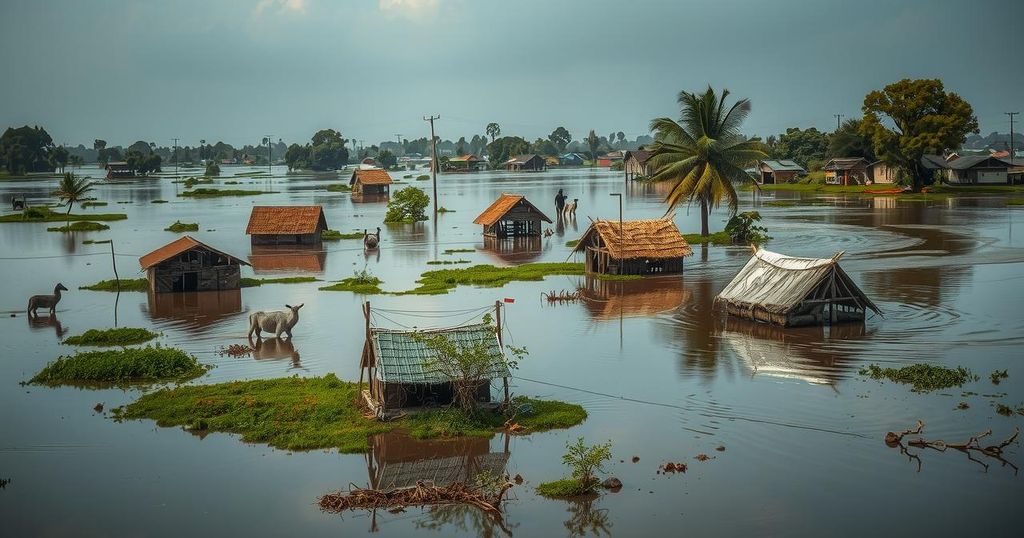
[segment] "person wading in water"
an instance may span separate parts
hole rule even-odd
[[[555,197],[556,215],[561,216],[564,209],[565,203],[568,197],[563,193],[563,189],[559,189],[559,190]]]

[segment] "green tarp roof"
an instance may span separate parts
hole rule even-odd
[[[442,383],[451,381],[440,372],[429,370],[423,366],[427,360],[434,358],[434,352],[413,336],[417,331],[396,330],[377,328],[371,328],[373,350],[376,357],[377,376],[381,381],[389,383]],[[483,344],[494,358],[493,370],[490,380],[510,376],[494,327],[486,324],[478,324],[454,328],[418,331],[424,335],[443,334],[461,348]]]

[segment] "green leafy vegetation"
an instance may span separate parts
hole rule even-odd
[[[25,209],[22,213],[16,213],[0,216],[0,222],[44,222],[87,221],[114,221],[127,219],[127,215],[119,213],[113,214],[95,214],[83,215],[67,213],[65,214],[57,213],[46,207],[30,207]]]
[[[190,231],[198,231],[199,227],[198,223],[183,223],[179,221],[176,221],[163,230],[176,233],[180,233]]]
[[[760,214],[756,211],[748,211],[737,214],[731,217],[726,226],[724,231],[729,234],[733,244],[750,244],[761,245],[772,238],[766,234],[767,229],[756,224],[762,220]]]
[[[159,336],[158,334],[143,328],[112,328],[102,330],[90,329],[81,335],[73,336],[66,339],[61,343],[68,345],[101,346],[126,346],[144,343]]]
[[[572,478],[564,478],[553,482],[543,483],[538,486],[537,491],[542,495],[550,497],[564,497],[591,493],[599,481],[596,476],[596,472],[603,472],[603,464],[611,459],[611,442],[589,446],[584,443],[584,439],[580,436],[575,443],[566,442],[567,453],[563,455],[563,463],[572,469]]]
[[[252,190],[228,189],[199,188],[194,190],[182,192],[179,196],[183,197],[206,198],[235,196],[247,196],[267,194],[273,194],[276,192]]]
[[[1004,369],[1005,370],[997,370],[993,371],[990,375],[990,379],[992,383],[998,385],[1003,380],[1008,379],[1008,371]]]
[[[361,239],[365,236],[363,232],[357,232],[345,233],[334,230],[323,230],[321,233],[321,239],[330,241],[337,240],[348,240]]]
[[[431,175],[423,174],[416,177],[416,181],[426,181],[430,180],[430,176]]]
[[[979,378],[969,370],[963,367],[951,368],[926,364],[915,364],[898,368],[882,368],[874,363],[860,370],[860,374],[868,376],[874,379],[884,379],[903,384],[910,384],[915,392],[925,392],[952,387],[958,387],[970,381],[975,381]]]
[[[439,213],[448,213],[455,212],[455,210],[452,210],[447,208],[443,206],[442,206],[437,209],[438,214]]]
[[[442,254],[447,255],[458,253],[471,253],[475,252],[475,249],[447,249],[442,252]]]
[[[1011,199],[1007,199],[1006,204],[1009,206],[1024,206],[1024,198],[1009,198]]]
[[[213,160],[209,160],[206,165],[204,175],[208,177],[215,177],[220,175],[221,170],[217,162]]]
[[[177,349],[148,346],[144,348],[126,348],[118,350],[79,352],[74,355],[61,357],[47,365],[43,370],[31,379],[32,383],[51,385],[105,383],[119,384],[176,380],[182,381],[197,377],[205,373],[208,368],[198,363],[195,357]]]
[[[333,184],[327,185],[326,190],[330,192],[351,192],[351,187],[347,184],[341,183]]]
[[[387,205],[387,211],[384,221],[386,223],[412,223],[427,220],[427,217],[424,212],[431,200],[423,190],[413,187],[406,187],[392,195]]]
[[[592,488],[584,488],[582,484],[577,480],[573,478],[565,478],[539,484],[536,489],[537,493],[545,497],[552,498],[565,498],[581,496],[591,492]]]
[[[98,240],[89,239],[81,241],[83,242],[81,243],[85,245],[92,244],[107,244],[111,242],[111,240],[110,239],[102,240]]]
[[[574,248],[578,245],[579,241],[579,239],[574,239],[576,240],[570,240],[565,243],[565,246],[570,248]]]
[[[463,264],[467,264],[472,263],[468,260],[460,259],[458,260],[431,260],[426,262],[427,265],[440,265]]]
[[[258,287],[267,284],[292,284],[316,282],[320,281],[320,279],[310,276],[303,276],[301,277],[260,278],[256,278],[244,277],[240,279],[240,287],[244,288],[251,287]]]
[[[136,279],[121,279],[120,281],[114,280],[103,280],[95,284],[79,287],[80,290],[101,291],[108,291],[113,292],[118,291],[118,284],[120,287],[120,291],[136,291],[143,292],[148,290],[149,284],[147,278],[140,278]]]
[[[57,232],[75,232],[96,231],[100,231],[109,229],[109,226],[97,222],[85,221],[77,221],[68,225],[57,227],[48,227],[46,231]]]
[[[704,236],[698,233],[687,234],[683,234],[684,239],[691,245],[698,244],[704,244],[709,243],[718,246],[729,246],[734,244],[732,237],[727,231],[722,231]]]
[[[190,189],[200,184],[213,184],[214,180],[210,178],[205,178],[190,177],[175,182],[179,183],[183,183],[186,189]]]
[[[455,269],[442,269],[425,272],[417,282],[418,287],[398,294],[425,295],[445,294],[459,285],[472,285],[484,287],[501,287],[513,281],[537,281],[551,275],[582,275],[584,271],[584,263],[531,263],[513,267],[496,267],[492,265],[484,264]]]
[[[325,287],[320,287],[319,290],[330,291],[348,291],[364,295],[378,294],[382,293],[380,286],[382,281],[365,270],[354,273],[353,277],[347,278]]]
[[[81,204],[81,207],[85,208],[92,207],[96,207],[107,206],[109,202],[95,201],[88,201]]]
[[[504,419],[501,415],[482,413],[477,418],[467,419],[457,410],[450,409],[433,411],[390,422],[380,422],[366,417],[359,405],[358,384],[339,380],[333,373],[322,377],[294,377],[264,380],[238,381],[208,385],[191,385],[165,389],[144,395],[137,401],[114,411],[119,419],[153,419],[162,427],[181,426],[193,431],[229,432],[240,435],[243,442],[268,444],[279,449],[300,450],[335,448],[344,453],[366,452],[370,449],[367,436],[405,428],[420,438],[463,435],[491,436],[503,426]],[[585,419],[586,414],[579,406],[558,402],[544,402],[522,399],[533,407],[533,417],[516,418],[522,426],[530,418],[529,431],[572,426]],[[568,423],[571,417],[579,418],[576,422]]]

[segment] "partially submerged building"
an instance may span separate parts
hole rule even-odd
[[[240,288],[240,266],[250,264],[240,259],[209,246],[187,235],[186,235],[139,258],[141,269],[146,272],[150,290],[157,293],[231,290]]]
[[[542,156],[534,154],[515,155],[503,164],[507,171],[542,171],[546,169],[546,161]]]
[[[446,171],[461,172],[479,171],[486,168],[487,161],[473,154],[466,154],[450,158],[448,162],[448,166]]]
[[[390,185],[394,182],[386,170],[378,168],[357,168],[353,172],[350,178],[350,184],[353,193],[364,195],[381,195],[390,193]]]
[[[640,275],[682,273],[684,258],[693,254],[692,249],[669,216],[661,219],[623,221],[619,221],[605,220],[594,220],[578,241],[573,253],[582,252],[585,257],[585,269],[587,273],[622,275]]]
[[[825,183],[842,185],[861,184],[867,183],[869,177],[868,170],[870,163],[865,159],[861,157],[855,157],[853,158],[832,158],[821,168],[824,172]]]
[[[542,222],[552,223],[552,220],[548,217],[522,195],[504,193],[472,222],[482,226],[484,235],[500,238],[511,237],[540,236],[542,232]]]
[[[639,177],[644,178],[650,177],[651,173],[648,162],[651,156],[651,152],[643,150],[633,150],[624,152],[624,172],[626,180],[632,180]]]
[[[245,233],[251,236],[251,245],[320,245],[322,241],[321,233],[329,228],[322,207],[314,204],[314,206],[253,206]]]
[[[475,399],[482,403],[492,402],[491,381],[501,379],[505,384],[507,398],[507,378],[511,376],[495,326],[482,323],[451,328],[422,330],[396,330],[368,326],[361,361],[361,382],[366,373],[369,387],[361,392],[363,397],[379,418],[401,409],[416,407],[428,407],[451,404],[456,398],[451,378],[429,365],[437,356],[422,337],[442,335],[459,348],[482,346],[492,359],[490,372],[483,376],[485,380],[476,390]]]
[[[788,256],[754,247],[753,256],[715,299],[716,303],[724,305],[729,315],[790,327],[848,322],[864,322],[867,310],[881,312],[838,264],[842,251],[829,259],[800,258]]]
[[[128,178],[136,176],[136,172],[127,162],[121,161],[112,161],[114,162],[109,162],[105,165],[106,175],[106,179]]]
[[[794,180],[798,175],[807,173],[801,165],[791,160],[765,160],[758,163],[757,173],[758,183],[763,184],[770,184],[785,183]]]

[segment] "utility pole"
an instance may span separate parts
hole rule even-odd
[[[1014,116],[1020,113],[1018,112],[1006,112],[1010,119],[1010,153],[1009,157],[1011,163],[1015,163],[1014,158],[1015,158],[1014,139]]]
[[[841,118],[845,116],[841,114],[834,114],[837,120],[837,127],[836,131],[840,130],[841,124]]]
[[[434,128],[434,121],[440,118],[440,114],[436,116],[425,116],[423,121],[429,121],[431,128],[431,146],[432,150],[431,171],[433,187],[433,205],[435,218],[437,214],[437,191],[436,174],[438,167],[436,148],[436,140]]]
[[[268,175],[272,172],[272,134],[268,134],[264,136],[267,141],[268,149]]]
[[[175,178],[179,177],[178,176],[178,163],[179,159],[178,150],[178,144],[179,138],[173,138],[174,146],[175,168]]]

